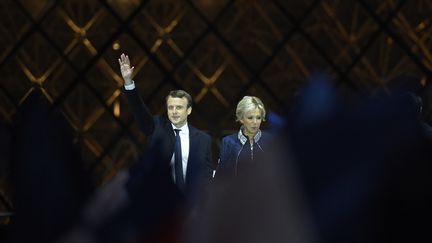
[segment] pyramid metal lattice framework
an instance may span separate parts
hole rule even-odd
[[[122,52],[129,54],[136,71],[135,79],[141,94],[153,113],[165,113],[164,98],[170,89],[184,89],[192,94],[195,104],[190,119],[196,126],[210,132],[216,144],[220,137],[239,126],[234,121],[235,105],[242,96],[249,94],[261,97],[270,111],[280,111],[292,104],[297,92],[307,81],[309,75],[318,69],[327,73],[343,95],[371,94],[377,90],[390,90],[392,80],[402,75],[411,77],[419,85],[425,86],[430,76],[432,60],[432,2],[425,0],[406,1],[386,0],[379,1],[363,0],[302,0],[294,1],[272,0],[41,0],[1,0],[0,5],[0,78],[0,118],[9,124],[22,103],[35,88],[42,87],[46,98],[56,107],[60,109],[74,131],[87,165],[100,179],[101,183],[109,179],[120,169],[128,166],[141,150],[145,142],[144,136],[138,132],[121,91],[122,85],[117,59]],[[2,174],[0,189],[5,187],[8,175],[7,171]],[[1,204],[9,204],[3,193]]]

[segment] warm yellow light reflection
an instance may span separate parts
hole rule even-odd
[[[113,47],[112,45],[113,50],[119,50],[120,48],[120,44],[117,40],[113,45]]]
[[[120,115],[120,105],[118,100],[116,100],[113,105],[113,112],[115,117],[119,117]]]

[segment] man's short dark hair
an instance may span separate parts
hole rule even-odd
[[[181,90],[173,90],[167,95],[166,99],[167,101],[169,97],[177,98],[181,98],[185,97],[187,100],[187,108],[192,107],[192,99],[191,95],[186,92],[187,91]]]

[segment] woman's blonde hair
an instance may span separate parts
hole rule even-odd
[[[237,105],[236,112],[236,121],[240,121],[243,118],[245,113],[255,110],[257,108],[261,111],[262,119],[264,122],[265,120],[266,111],[263,103],[258,97],[252,96],[244,96],[239,102]]]

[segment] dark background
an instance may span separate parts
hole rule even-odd
[[[142,0],[1,0],[0,5],[0,116],[1,125],[0,158],[0,212],[13,211],[14,206],[11,189],[10,129],[21,106],[36,88],[42,88],[45,99],[65,117],[74,135],[73,142],[79,146],[86,170],[91,173],[99,185],[107,182],[121,169],[129,166],[138,155],[145,143],[145,137],[138,132],[121,91],[122,85],[117,59],[123,51],[129,55],[136,72],[135,81],[145,101],[154,113],[165,114],[165,97],[170,89],[184,89],[192,95],[195,103],[189,122],[211,134],[214,140],[214,157],[217,157],[219,138],[239,128],[234,119],[235,105],[245,95],[255,95],[262,98],[268,111],[281,113],[292,108],[297,94],[313,72],[326,73],[342,96],[349,98],[380,93],[391,94],[409,90],[421,95],[425,100],[424,113],[427,121],[429,112],[428,95],[432,54],[431,50],[432,32],[431,24],[432,2],[425,0],[408,1],[330,0],[315,1],[303,0],[294,1],[206,0]],[[7,225],[10,220],[2,216],[0,224]]]

